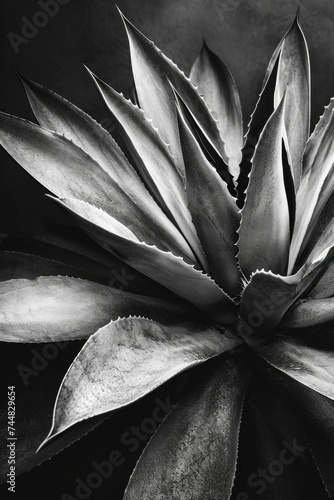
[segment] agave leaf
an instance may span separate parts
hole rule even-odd
[[[276,374],[287,379],[286,377],[263,361],[264,368],[268,367],[269,369],[255,371],[248,388],[243,411],[239,441],[237,472],[233,498],[238,500],[238,492],[241,500],[244,491],[257,491],[261,499],[270,500],[281,498],[301,499],[308,498],[310,491],[319,491],[313,486],[321,487],[320,480],[306,441],[304,433],[295,411],[288,398],[285,390],[275,384]],[[269,472],[268,477],[275,480],[261,483],[260,474],[261,469]],[[274,478],[272,472],[281,472],[277,460],[285,469]],[[290,451],[295,448],[296,456]],[[319,492],[319,499],[324,500]]]
[[[115,319],[133,314],[143,314],[155,319],[165,322],[171,322],[188,318],[190,314],[189,308],[165,300],[142,296],[91,282],[69,277],[51,276],[53,277],[40,277],[33,280],[23,279],[16,279],[0,283],[0,331],[1,341],[12,342],[52,342],[87,338],[99,328]]]
[[[290,383],[288,388],[292,402],[295,405],[297,414],[300,416],[300,421],[305,431],[306,437],[317,467],[330,499],[334,496],[334,477],[332,471],[332,464],[334,460],[334,429],[333,422],[334,402],[326,397],[304,386],[296,383],[292,385]]]
[[[216,282],[232,296],[236,296],[240,288],[240,273],[238,269],[236,256],[237,250],[235,243],[237,230],[240,223],[236,200],[230,193],[225,182],[221,178],[205,156],[185,120],[179,103],[178,112],[181,143],[184,158],[186,177],[186,187],[190,212],[207,257],[212,275]]]
[[[230,170],[234,177],[238,179],[239,171],[239,167],[242,157],[241,150],[243,146],[243,133],[242,112],[239,94],[234,80],[229,70],[216,54],[211,51],[204,41],[201,52],[196,59],[191,69],[190,78],[193,83],[198,86],[214,116],[218,121],[218,127],[225,142],[225,151],[228,158]]]
[[[308,295],[310,298],[317,299],[328,298],[334,295],[334,260],[331,260],[324,269],[322,274],[319,278],[314,284]]]
[[[3,281],[15,279],[33,279],[42,276],[58,275],[89,279],[93,281],[98,280],[99,277],[85,270],[53,260],[34,255],[10,251],[0,251],[0,281]]]
[[[298,16],[290,29],[283,39],[279,56],[279,61],[277,79],[277,83],[275,91],[275,107],[278,106],[286,90],[286,101],[284,118],[287,135],[288,148],[291,160],[293,177],[296,188],[298,190],[302,173],[302,162],[304,149],[309,136],[310,124],[310,64],[308,50],[305,38],[298,21]]]
[[[330,103],[325,107],[323,115],[320,117],[318,122],[308,140],[306,146],[304,154],[303,163],[303,174],[304,176],[309,174],[312,168],[322,140],[327,127],[332,118],[332,113],[334,109],[334,98],[331,98]]]
[[[101,125],[80,109],[60,96],[50,90],[27,79],[20,76],[22,82],[26,92],[33,111],[40,125],[43,127],[63,135],[83,150],[92,158],[127,192],[128,188],[134,185],[138,191],[143,194],[147,192],[135,171],[117,144],[111,136]]]
[[[133,234],[123,232],[122,225],[100,209],[81,201],[72,199],[65,199],[58,201],[77,218],[79,223],[89,235],[103,247],[119,256],[122,260],[145,275],[155,280],[181,297],[189,301],[201,310],[207,312],[211,317],[226,323],[234,322],[236,315],[236,307],[232,300],[209,276],[189,265],[180,257],[175,256],[169,252],[164,252],[157,248],[138,241]]]
[[[184,239],[156,204],[145,200],[149,200],[148,191],[142,199],[135,191],[132,197],[123,191],[120,187],[87,153],[63,136],[45,129],[27,121],[1,113],[0,118],[0,124],[1,132],[0,143],[15,160],[31,175],[53,193],[60,197],[75,197],[103,207],[110,213],[129,227],[134,229],[135,234],[140,238],[149,243],[157,244],[164,249],[173,250],[186,256],[192,263],[193,255]]]
[[[228,159],[224,149],[224,142],[221,137],[216,123],[205,102],[189,79],[178,68],[175,64],[171,61],[149,40],[141,33],[121,14],[125,25],[129,41],[133,74],[140,106],[157,127],[164,141],[168,143],[178,168],[183,171],[183,162],[177,126],[177,119],[173,93],[169,85],[168,79],[172,84],[190,109],[197,124],[207,139],[227,164]]]
[[[326,299],[307,299],[298,301],[287,315],[282,322],[282,327],[293,328],[304,328],[329,322],[334,320],[334,298],[328,298]]]
[[[313,229],[319,218],[321,212],[325,206],[331,194],[333,183],[334,143],[333,139],[334,129],[334,111],[331,111],[331,116],[322,135],[319,147],[315,155],[312,167],[303,178],[299,189],[297,193],[296,204],[296,217],[295,228],[292,239],[291,244],[289,260],[289,273],[293,269],[308,231]]]
[[[288,335],[283,335],[278,332],[270,339],[264,336],[260,338],[252,337],[248,338],[248,343],[252,349],[270,364],[299,382],[331,399],[334,399],[334,385],[333,342],[332,343],[331,349],[318,349],[305,345],[302,339]]]
[[[71,361],[78,351],[81,342],[75,341],[67,345],[53,345],[57,355],[56,359],[45,358],[44,353],[40,346],[35,346],[34,354],[30,354],[31,346],[29,344],[29,361],[36,359],[34,364],[27,363],[26,357],[18,357],[17,351],[15,357],[12,371],[8,373],[8,361],[6,368],[7,375],[11,375],[7,379],[8,385],[15,385],[16,399],[16,413],[21,416],[15,421],[15,431],[20,438],[16,442],[16,455],[15,470],[16,476],[28,471],[53,457],[82,438],[106,419],[106,415],[102,415],[79,424],[37,453],[36,452],[38,446],[49,430],[49,422],[46,416],[51,415],[58,389],[64,374],[65,368]],[[0,454],[1,463],[6,465],[8,458],[8,448],[6,447],[8,434],[7,425],[1,425],[0,440],[2,444]],[[8,418],[8,405],[1,405],[0,414],[1,422],[6,422]],[[0,475],[0,482],[6,482],[8,478],[8,468],[2,465]],[[8,348],[10,344],[2,344],[2,354]],[[13,360],[12,351],[9,351],[8,359]],[[36,370],[36,363],[40,367]],[[52,350],[47,351],[52,355]]]
[[[289,210],[284,180],[282,157],[282,148],[284,108],[284,97],[281,103],[268,121],[259,139],[252,162],[252,169],[246,194],[245,204],[241,212],[242,217],[239,232],[239,257],[241,268],[245,276],[250,276],[252,272],[258,269],[270,270],[275,273],[284,274],[286,269],[290,239],[290,229]]]
[[[187,200],[183,182],[167,145],[161,140],[158,130],[153,127],[152,122],[147,119],[143,110],[134,105],[90,72],[91,75],[107,105],[125,133],[125,140],[129,150],[134,158],[141,174],[146,184],[150,189],[154,197],[164,211],[177,225],[202,265],[203,269],[208,270],[206,260],[199,242],[187,205]]]
[[[333,247],[326,249],[316,260],[309,262],[307,261],[301,269],[295,274],[291,276],[285,276],[275,275],[271,272],[257,271],[252,275],[243,292],[240,307],[240,312],[241,322],[238,328],[241,334],[247,338],[257,329],[265,330],[272,329],[279,324],[287,310],[294,304],[303,293],[311,287],[314,281],[333,256],[334,249]]]
[[[209,364],[204,380],[194,386],[177,404],[160,426],[146,447],[132,475],[123,500],[168,500],[172,498],[179,498],[185,500],[198,500],[220,498],[230,498],[236,467],[239,428],[244,398],[249,378],[249,369],[243,355],[237,357],[229,356],[218,363]]]
[[[334,241],[333,233],[334,225],[334,193],[333,189],[334,177],[333,172],[330,172],[325,180],[320,192],[317,204],[308,227],[307,231],[299,252],[299,258],[303,259],[306,254],[311,257],[315,256]]]
[[[224,334],[214,328],[189,325],[165,326],[145,318],[131,317],[113,321],[95,333],[86,343],[70,367],[61,385],[55,405],[52,427],[46,441],[78,422],[125,406],[139,399],[179,373],[199,364],[240,344],[240,340]]]

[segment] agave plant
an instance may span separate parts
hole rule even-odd
[[[96,426],[102,419],[140,399],[182,372],[198,374],[187,381],[180,399],[149,440],[129,480],[123,499],[249,499],[260,493],[263,498],[316,498],[308,489],[305,471],[316,475],[317,498],[334,497],[333,464],[333,424],[334,374],[333,343],[334,297],[333,222],[334,100],[329,104],[310,136],[310,72],[307,46],[297,18],[270,59],[259,99],[244,140],[240,101],[235,83],[223,62],[204,44],[188,77],[123,16],[129,41],[137,102],[129,101],[89,71],[117,127],[123,151],[105,129],[77,107],[36,83],[21,79],[39,125],[1,113],[1,145],[16,161],[51,193],[50,197],[74,218],[81,230],[104,249],[99,255],[116,257],[143,279],[145,294],[135,293],[130,284],[124,291],[101,283],[97,267],[92,275],[81,262],[76,275],[72,267],[35,256],[6,252],[1,259],[7,266],[1,285],[1,341],[6,342],[53,342],[87,339],[63,378],[54,406],[51,428],[35,455],[31,426],[26,431],[30,446],[21,452],[21,472],[46,459]],[[248,445],[264,451],[266,472],[256,471],[257,463],[247,465]],[[300,456],[304,475],[288,465]]]

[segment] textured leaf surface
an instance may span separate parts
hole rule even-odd
[[[0,329],[1,341],[20,342],[45,342],[69,340],[87,338],[99,328],[116,318],[137,314],[145,315],[163,321],[172,322],[188,317],[186,308],[160,299],[142,296],[91,282],[73,278],[59,277],[41,277],[33,280],[21,279],[0,282]]]
[[[195,326],[188,324],[177,326],[167,326],[142,318],[132,317],[111,322],[90,337],[72,364],[64,378],[56,401],[52,428],[47,439],[58,434],[79,421],[120,408],[137,400],[177,374],[209,359],[238,345],[241,341],[229,335],[224,335],[214,328]]]
[[[134,184],[138,190],[144,194],[145,190],[136,173],[117,144],[111,136],[103,127],[84,112],[74,105],[52,91],[25,78],[21,78],[25,89],[32,109],[39,123],[43,127],[63,135],[86,152],[92,158],[126,191],[130,187],[128,183]]]
[[[189,202],[189,206],[192,217],[209,263],[211,273],[216,282],[231,296],[236,296],[240,287],[240,275],[237,265],[236,252],[236,232],[240,223],[240,216],[237,209],[236,200],[230,193],[225,182],[220,177],[214,168],[206,158],[185,120],[182,114],[181,108],[179,108],[179,125],[182,149],[184,158],[186,177],[186,189]]]
[[[333,248],[324,251],[317,259],[312,262],[307,262],[295,275],[289,276],[274,275],[272,272],[258,271],[251,276],[251,279],[244,289],[240,305],[240,316],[242,320],[239,326],[240,332],[248,337],[258,328],[262,330],[271,329],[278,325],[289,308],[309,288],[320,273],[326,266],[333,256]]]
[[[286,101],[284,118],[287,134],[288,148],[290,155],[292,166],[292,171],[295,184],[297,190],[300,183],[302,172],[302,161],[304,149],[309,136],[310,118],[310,66],[308,50],[304,35],[299,25],[297,17],[291,28],[282,41],[279,57],[277,80],[275,92],[275,106],[277,107],[285,91],[286,91]]]
[[[244,397],[248,383],[249,369],[243,356],[239,353],[240,358],[230,356],[220,361],[220,365],[210,366],[203,382],[189,391],[179,402],[160,426],[144,451],[131,478],[123,500],[138,500],[144,498],[148,500],[168,500],[172,498],[186,500],[208,500],[229,498],[233,484],[236,465],[239,427]]]
[[[287,315],[282,322],[282,326],[292,328],[304,328],[329,322],[334,320],[334,298],[329,298],[327,299],[313,299],[299,301]]]
[[[296,219],[295,228],[291,244],[289,260],[289,273],[293,269],[307,232],[317,223],[318,217],[327,202],[332,190],[326,188],[326,183],[329,187],[333,186],[333,171],[332,167],[334,162],[334,143],[333,139],[334,129],[334,112],[332,111],[331,116],[321,137],[319,147],[313,161],[312,167],[303,178],[299,189],[297,193],[296,204]]]
[[[220,136],[217,124],[204,101],[188,78],[149,40],[142,34],[127,20],[123,17],[127,32],[130,46],[132,69],[140,106],[157,127],[163,139],[170,144],[171,151],[179,168],[183,170],[183,163],[178,134],[176,113],[173,94],[168,82],[168,79],[176,89],[191,111],[196,122],[206,137],[222,157],[227,161],[224,149],[224,143]]]
[[[286,270],[290,240],[289,219],[289,210],[285,188],[282,159],[283,120],[284,114],[284,97],[279,106],[268,121],[261,135],[254,154],[252,169],[247,190],[245,204],[241,212],[242,216],[238,240],[240,266],[246,277],[258,269],[270,270],[275,273],[284,274]]]
[[[6,375],[3,385],[15,385],[16,401],[16,414],[15,431],[20,438],[16,442],[16,457],[15,470],[17,478],[20,474],[24,473],[48,460],[76,442],[106,419],[106,414],[81,423],[64,434],[37,453],[36,450],[50,428],[50,422],[57,391],[68,366],[80,348],[82,342],[75,341],[68,344],[46,344],[48,350],[43,350],[41,346],[35,345],[33,351],[30,344],[26,346],[28,355],[22,356],[22,349],[14,355],[9,344],[2,344],[2,359],[5,359],[4,351],[12,362],[6,363]],[[7,428],[8,412],[7,405],[1,405],[0,414],[1,427],[0,434],[1,449],[0,454],[1,464],[6,464],[8,459],[8,435]],[[8,478],[8,468],[2,465],[0,475],[0,482],[6,482]],[[47,354],[56,353],[56,358],[50,359]],[[16,486],[20,486],[19,480]],[[11,365],[12,369],[8,371]]]
[[[242,113],[240,99],[234,79],[228,69],[218,56],[212,52],[204,41],[202,49],[191,69],[190,78],[193,83],[198,86],[214,116],[218,121],[218,126],[225,143],[225,150],[226,154],[229,159],[229,166],[232,174],[237,178],[239,171],[239,165],[242,158],[241,150],[243,145],[243,134]]]
[[[123,232],[124,228],[106,213],[86,203],[77,200],[67,199],[60,201],[74,215],[78,218],[78,222],[89,235],[105,248],[119,256],[122,260],[147,276],[155,280],[181,297],[189,301],[201,310],[205,311],[214,319],[228,323],[233,322],[236,316],[236,308],[234,302],[218,286],[210,277],[186,263],[183,259],[168,252],[164,252],[153,246],[147,245],[136,240],[134,236]]]
[[[169,217],[174,220],[202,264],[203,268],[207,270],[206,260],[199,242],[188,208],[186,194],[181,176],[177,169],[168,147],[161,139],[158,132],[146,117],[144,112],[91,73],[90,73],[107,105],[122,128],[126,135],[126,143],[137,164],[143,179],[159,204]]]
[[[292,335],[281,335],[277,333],[274,338],[268,341],[255,339],[254,337],[250,338],[249,345],[270,364],[301,383],[325,396],[334,400],[334,351],[331,349],[316,349],[303,344],[302,339],[292,337]]]
[[[138,237],[149,243],[157,243],[161,248],[184,253],[191,261],[192,255],[184,239],[155,203],[152,206],[148,192],[142,197],[135,192],[130,196],[122,190],[118,184],[101,168],[99,164],[80,148],[64,137],[27,121],[1,113],[0,118],[0,126],[1,132],[0,143],[26,171],[42,184],[46,188],[59,197],[75,197],[100,206],[134,231]]]

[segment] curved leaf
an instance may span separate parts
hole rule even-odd
[[[117,144],[109,133],[98,123],[92,118],[80,109],[57,94],[46,88],[21,76],[20,77],[26,92],[33,111],[40,125],[43,127],[63,135],[83,150],[101,166],[126,192],[131,187],[127,184],[134,184],[139,192],[143,194],[147,191],[142,184],[138,176]]]
[[[275,275],[271,272],[257,271],[252,275],[243,292],[239,309],[241,320],[238,329],[242,336],[247,338],[250,337],[255,330],[266,330],[275,328],[280,322],[287,311],[306,290],[309,296],[309,288],[312,287],[314,281],[329,262],[333,256],[334,249],[331,247],[323,252],[317,259],[312,262],[306,262],[302,268],[295,274],[291,276],[285,276]]]
[[[74,361],[65,376],[59,391],[55,406],[52,427],[44,443],[56,435],[78,422],[120,408],[133,402],[147,394],[177,374],[236,346],[241,341],[230,336],[222,335],[217,329],[186,324],[179,326],[164,326],[147,319],[132,317],[111,322],[91,336]]]
[[[17,477],[16,487],[22,492],[24,482],[20,483],[18,476],[50,459],[78,441],[104,421],[108,416],[102,415],[84,422],[73,428],[43,449],[36,453],[38,446],[48,431],[50,425],[49,421],[58,389],[67,367],[71,362],[83,343],[75,340],[69,344],[44,344],[50,348],[45,351],[37,344],[33,350],[29,344],[29,365],[25,356],[20,356],[17,352],[13,357],[9,344],[2,344],[1,348],[3,357],[5,360],[4,352],[8,352],[7,356],[11,361],[12,370],[8,371],[8,360],[6,364],[6,377],[2,385],[15,385],[15,394],[16,414],[21,416],[15,421],[15,430],[19,438],[16,442],[15,473]],[[0,483],[8,481],[8,468],[4,466],[8,459],[8,431],[7,427],[8,413],[8,406],[2,404],[0,410],[0,419],[2,423],[0,431],[0,440],[1,444],[0,459],[2,466],[0,472]],[[50,359],[51,354],[55,352],[56,358]]]
[[[168,147],[160,138],[158,130],[153,127],[152,122],[147,119],[144,112],[91,73],[89,72],[108,107],[125,133],[125,139],[128,147],[135,160],[143,179],[157,202],[165,212],[177,225],[202,265],[203,269],[207,271],[207,264],[188,209],[186,193],[182,179],[177,169]]]
[[[197,124],[208,140],[222,158],[228,163],[224,148],[224,143],[221,137],[216,123],[205,102],[191,82],[177,66],[171,61],[149,40],[141,33],[121,14],[126,28],[130,46],[132,68],[138,99],[141,107],[157,127],[162,138],[169,144],[177,166],[183,173],[183,162],[177,126],[177,120],[173,94],[168,82],[169,79],[189,108]]]
[[[76,278],[85,278],[94,281],[100,277],[93,274],[93,273],[77,267],[53,260],[44,258],[36,255],[27,254],[14,251],[0,251],[0,281],[5,281],[15,279],[32,279],[41,276],[48,276],[55,275],[70,276]]]
[[[277,78],[277,83],[275,91],[275,106],[277,108],[286,90],[286,98],[284,118],[287,135],[288,148],[290,156],[294,181],[297,191],[302,174],[302,162],[304,149],[309,136],[310,122],[310,66],[308,50],[305,38],[298,21],[298,16],[290,29],[283,39],[281,49],[279,55],[279,60]]]
[[[138,241],[133,234],[124,233],[121,224],[100,209],[81,201],[72,199],[66,199],[58,201],[77,218],[79,223],[90,236],[105,248],[114,253],[125,262],[142,273],[158,282],[181,297],[189,301],[201,310],[209,314],[211,318],[224,323],[232,323],[236,316],[236,307],[234,303],[209,276],[189,265],[180,257],[175,256],[169,252],[164,252],[156,247],[147,245]]]
[[[329,322],[334,320],[334,298],[329,298],[325,299],[309,299],[298,301],[281,323],[283,327],[292,328],[304,328]]]
[[[246,194],[245,204],[241,212],[242,217],[239,231],[238,254],[241,268],[246,277],[258,269],[270,270],[275,273],[285,274],[290,240],[290,229],[289,210],[284,180],[282,157],[282,150],[284,107],[284,97],[279,106],[268,121],[258,142],[252,162],[252,169]]]
[[[242,112],[239,94],[234,80],[228,69],[218,56],[212,52],[204,42],[200,53],[197,57],[192,67],[190,74],[190,78],[193,83],[198,86],[214,116],[218,121],[218,126],[225,143],[225,150],[226,154],[229,159],[229,166],[232,174],[237,179],[239,172],[239,167],[242,157],[241,150],[243,146],[243,133]]]
[[[147,191],[143,197],[129,184],[129,190],[126,194],[115,181],[101,168],[99,164],[80,148],[64,137],[22,119],[0,113],[0,126],[1,132],[0,143],[6,150],[23,168],[46,188],[59,197],[75,197],[100,206],[134,231],[137,236],[148,243],[158,244],[162,249],[171,250],[186,256],[193,263],[193,255],[184,239],[171,222],[159,208],[150,198]]]
[[[184,158],[186,177],[186,187],[190,212],[209,263],[211,273],[216,282],[231,296],[236,296],[240,288],[240,275],[236,258],[237,248],[235,244],[236,240],[236,234],[240,221],[235,198],[230,193],[225,182],[220,177],[214,168],[206,158],[200,147],[188,126],[179,107],[178,112],[181,143]]]
[[[263,337],[260,339],[250,338],[248,342],[252,349],[262,357],[270,364],[301,383],[327,397],[334,400],[334,351],[323,348],[316,349],[305,345],[301,339],[277,333],[273,338],[269,340]]]
[[[189,308],[165,300],[142,296],[134,294],[95,283],[74,278],[56,276],[37,278],[33,280],[21,279],[0,282],[0,340],[8,342],[51,342],[87,338],[99,328],[117,318],[135,314],[144,315],[167,323],[188,318],[190,314]]]
[[[333,186],[333,171],[332,167],[334,162],[334,143],[333,139],[334,131],[334,111],[331,111],[331,116],[321,137],[320,145],[315,155],[312,167],[307,174],[303,177],[296,199],[296,218],[295,227],[291,243],[289,261],[289,273],[293,269],[311,223],[311,230],[313,225],[317,223],[318,217],[330,197],[332,189],[328,189],[327,183],[329,187]]]
[[[132,475],[124,496],[124,500],[168,500],[172,498],[186,500],[206,500],[230,498],[236,467],[239,428],[244,399],[249,377],[249,369],[244,357],[239,355],[222,358],[219,365],[209,366],[204,380],[185,395],[162,423],[146,447]]]
[[[315,282],[312,288],[308,294],[310,298],[318,299],[330,297],[334,295],[334,259],[328,263],[319,279]]]

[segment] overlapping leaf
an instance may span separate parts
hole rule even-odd
[[[184,185],[167,145],[161,139],[158,132],[146,117],[144,112],[95,76],[90,73],[107,105],[120,125],[125,134],[126,143],[136,162],[143,179],[159,204],[169,217],[174,220],[198,258],[203,268],[207,271],[207,264],[189,213]]]
[[[120,187],[100,165],[81,149],[63,136],[40,127],[24,120],[1,113],[0,118],[0,126],[1,132],[0,143],[20,165],[46,188],[59,197],[75,197],[100,206],[134,231],[138,238],[167,250],[172,250],[177,254],[185,255],[192,263],[193,255],[187,243],[171,222],[150,198],[147,190],[144,196],[140,197],[133,186],[131,195],[124,191]]]
[[[282,159],[282,145],[284,122],[284,97],[279,106],[269,119],[260,137],[252,162],[252,169],[247,190],[245,204],[241,213],[242,217],[240,226],[238,243],[239,251],[239,259],[242,271],[247,278],[258,269],[270,270],[275,273],[284,274],[286,270],[290,240],[290,229],[289,210],[285,186]]]
[[[229,335],[223,335],[215,328],[196,326],[189,324],[177,326],[167,326],[142,318],[132,317],[111,322],[91,336],[72,364],[64,378],[56,401],[52,427],[47,440],[78,422],[97,415],[118,409],[137,400],[177,374],[224,352],[238,345],[241,341]]]
[[[237,180],[239,173],[239,167],[242,157],[243,135],[242,112],[239,94],[234,80],[228,69],[218,56],[212,52],[204,41],[202,49],[195,61],[191,69],[190,78],[193,83],[199,87],[199,92],[204,95],[205,100],[218,122],[218,126],[225,143],[225,151],[228,158],[228,163],[232,174]]]
[[[147,276],[155,280],[181,297],[189,301],[201,310],[207,312],[211,317],[226,324],[234,322],[236,315],[236,307],[233,301],[218,286],[209,276],[189,265],[181,258],[168,252],[164,252],[155,247],[139,242],[131,232],[106,213],[87,203],[72,199],[65,199],[60,202],[77,217],[79,223],[89,235],[105,248],[119,256],[122,260]]]
[[[222,358],[220,364],[208,368],[205,378],[200,384],[192,389],[183,397],[161,425],[145,449],[132,475],[123,500],[138,500],[144,498],[148,500],[168,500],[172,498],[179,498],[185,500],[207,500],[230,497],[233,484],[236,464],[239,428],[244,397],[249,378],[249,368],[240,352],[239,356]]]
[[[163,139],[169,144],[178,168],[183,172],[183,162],[177,126],[177,120],[173,94],[168,82],[168,79],[176,89],[191,111],[196,122],[207,139],[227,163],[228,159],[224,149],[224,143],[220,135],[217,124],[206,105],[203,98],[199,94],[189,79],[149,40],[141,33],[123,16],[124,23],[126,28],[130,46],[132,69],[138,98],[140,106],[157,127]]]
[[[179,126],[182,150],[184,158],[186,177],[186,189],[190,211],[209,263],[211,273],[217,283],[228,293],[232,296],[236,296],[240,287],[240,274],[238,269],[236,256],[237,250],[235,245],[236,239],[236,232],[240,222],[236,201],[228,190],[226,183],[222,180],[205,156],[185,120],[179,102]]]
[[[99,328],[115,319],[133,314],[141,314],[165,322],[174,322],[188,318],[191,310],[177,304],[159,299],[134,294],[88,281],[67,277],[52,276],[36,278],[32,280],[24,279],[17,279],[0,282],[0,333],[1,341],[14,342],[49,342],[87,338]]]

